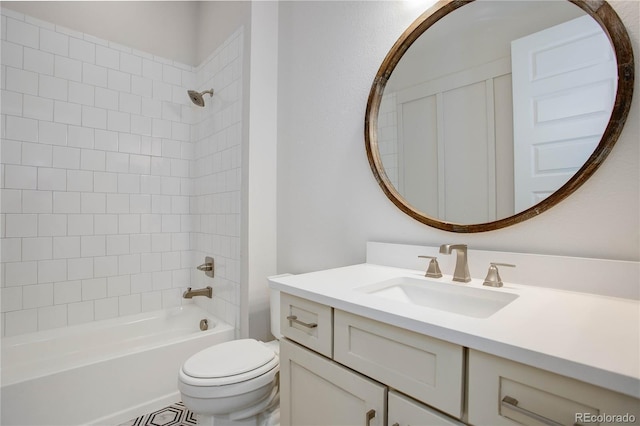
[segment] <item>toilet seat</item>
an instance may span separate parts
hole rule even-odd
[[[181,368],[180,379],[185,385],[210,387],[225,386],[241,383],[257,378],[277,368],[279,364],[279,358],[274,351],[270,349],[262,343],[252,339],[240,339],[213,346],[197,353],[188,359]]]

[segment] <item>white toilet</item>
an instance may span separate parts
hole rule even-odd
[[[279,424],[279,374],[279,344],[277,340],[265,343],[252,339],[242,339],[222,343],[203,350],[190,357],[183,365],[179,373],[178,386],[184,405],[197,415],[198,425],[217,426],[270,426]],[[272,291],[271,300],[271,332],[276,338],[280,338],[279,329],[279,292]]]

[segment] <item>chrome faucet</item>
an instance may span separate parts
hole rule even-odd
[[[183,294],[183,298],[187,299],[191,299],[195,296],[205,296],[209,298],[212,298],[212,288],[213,287],[209,286],[208,287],[200,289],[192,290],[192,288],[188,287],[186,291]]]
[[[442,254],[451,254],[452,249],[457,251],[457,256],[455,270],[453,276],[453,281],[463,282],[467,282],[471,281],[468,265],[467,254],[467,244],[442,244],[439,251]]]

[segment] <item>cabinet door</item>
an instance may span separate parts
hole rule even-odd
[[[386,387],[363,376],[345,368],[290,341],[283,339],[280,344],[280,403],[281,426],[328,426],[332,425],[351,426],[384,426]]]
[[[394,391],[389,391],[388,398],[388,426],[463,426],[463,424],[449,417]]]

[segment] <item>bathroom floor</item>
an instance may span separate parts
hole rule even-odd
[[[184,406],[182,402],[177,402],[177,403],[154,412],[139,417],[122,424],[119,426],[188,426],[197,425],[195,415]]]

